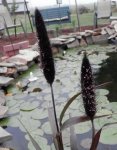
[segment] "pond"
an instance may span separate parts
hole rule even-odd
[[[104,64],[103,63],[99,71],[98,75],[96,79],[98,83],[106,82],[111,81],[113,82],[109,85],[104,87],[109,90],[109,94],[108,96],[109,100],[115,102],[113,101],[117,102],[117,93],[116,95],[117,91],[117,53],[113,52],[107,54],[110,56],[106,61]]]
[[[30,71],[33,72],[34,76],[38,78],[38,80],[29,83],[26,89],[23,93],[14,85],[7,90],[13,95],[6,96],[7,102],[8,107],[9,105],[9,110],[8,114],[12,116],[7,119],[0,121],[0,125],[8,127],[6,130],[13,134],[13,140],[3,144],[16,150],[35,150],[31,141],[27,133],[27,130],[37,142],[42,150],[54,150],[51,133],[52,134],[50,126],[48,119],[48,112],[47,108],[52,106],[50,91],[49,85],[46,82],[41,71],[38,66],[33,66],[24,76],[22,75],[16,82],[19,80],[22,84],[27,85],[27,82],[30,77]],[[100,84],[105,82],[112,81],[112,83],[101,88],[96,90],[96,97],[98,105],[98,110],[97,115],[111,114],[117,111],[116,93],[117,83],[116,73],[117,64],[116,60],[117,56],[116,50],[111,46],[105,46],[93,45],[85,48],[89,54],[89,59],[91,63],[95,78],[96,84]],[[56,75],[55,81],[53,85],[55,97],[57,113],[57,116],[59,119],[60,113],[67,101],[69,99],[80,90],[80,71],[83,54],[78,55],[78,50],[72,49],[73,50],[68,50],[66,55],[64,56],[59,55],[55,57]],[[117,148],[116,143],[117,145],[117,126],[113,125],[110,127],[105,129],[102,133],[100,141],[99,149],[108,149],[116,150]],[[83,139],[91,137],[91,123],[88,121],[74,126],[75,132],[77,134],[79,141],[79,149],[84,150],[86,145]],[[63,122],[69,118],[69,113],[72,117],[76,116],[80,116],[85,114],[84,112],[81,95],[71,105],[64,118]],[[112,122],[117,120],[117,115],[113,115],[111,118],[106,117],[102,119],[95,119],[95,127],[98,131],[105,123]],[[70,150],[70,133],[69,128],[63,132],[64,146],[65,150]],[[40,89],[39,92],[34,92],[35,87],[36,88]],[[80,50],[84,48],[80,48]]]

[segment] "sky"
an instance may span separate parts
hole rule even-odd
[[[28,0],[30,5],[30,6],[34,7],[38,7],[51,6],[56,5],[56,0]],[[78,5],[79,4],[92,3],[97,0],[77,0]],[[64,5],[65,4],[69,5],[70,4],[75,4],[75,0],[62,0],[62,4]]]

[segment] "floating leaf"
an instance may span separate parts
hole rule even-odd
[[[51,128],[49,122],[47,122],[43,124],[42,127],[43,131],[47,134],[52,134]]]
[[[23,124],[28,131],[31,132],[37,129],[41,126],[41,122],[38,120],[34,120],[30,118],[31,119],[22,117],[21,119],[20,117],[21,122],[23,122]],[[19,128],[24,132],[26,132],[24,128],[20,122]]]
[[[91,130],[91,122],[89,121],[86,122],[77,124],[76,126],[75,124],[75,133],[78,134],[82,134],[87,132]]]
[[[48,117],[48,111],[47,110],[39,109],[35,109],[35,110],[31,112],[31,115],[32,119],[39,120],[40,119],[44,119]]]
[[[109,126],[103,129],[101,134],[100,141],[101,143],[106,144],[111,144],[109,145],[117,144],[117,125],[112,125],[110,126]]]
[[[39,103],[35,101],[33,102],[26,102],[20,105],[20,110],[23,111],[30,111],[36,109],[39,105]]]
[[[30,133],[29,131],[28,133],[28,131],[25,127],[21,120],[18,121],[22,124],[22,125],[26,131],[28,135],[29,136],[31,141],[33,145],[36,150],[41,150],[40,146],[38,144],[35,140]]]
[[[9,100],[11,101],[7,101],[7,105],[8,107],[12,107],[16,105],[17,103],[17,101],[15,100]]]
[[[8,114],[11,115],[17,113],[21,112],[20,111],[19,107],[11,107],[10,109],[9,107]]]
[[[88,138],[84,139],[83,139],[80,144],[82,147],[89,150],[91,146],[92,139]]]
[[[36,129],[31,132],[30,133],[35,136],[35,135],[38,136],[43,136],[44,134],[43,130],[41,129]]]
[[[104,96],[109,94],[109,91],[105,89],[96,89],[96,93],[98,97],[100,95]]]

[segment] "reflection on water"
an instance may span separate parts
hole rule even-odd
[[[112,83],[107,86],[103,87],[109,90],[109,94],[108,97],[111,102],[113,101],[117,101],[117,53],[114,52],[112,53],[107,54],[110,56],[102,66],[100,69],[96,79],[98,84],[110,81],[112,81]]]
[[[28,144],[28,143],[25,138],[25,134],[22,132],[21,131],[19,128],[12,127],[8,127],[6,130],[13,135],[13,136],[12,140],[9,141],[5,143],[5,146],[9,148],[9,147],[15,150],[28,150],[27,146]]]

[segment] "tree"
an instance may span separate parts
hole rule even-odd
[[[8,9],[9,12],[9,8],[8,5],[7,0],[2,0],[2,4]]]
[[[12,6],[11,6],[10,10],[11,14],[15,16],[15,12],[18,8],[19,7],[16,2],[16,0],[13,0]]]

